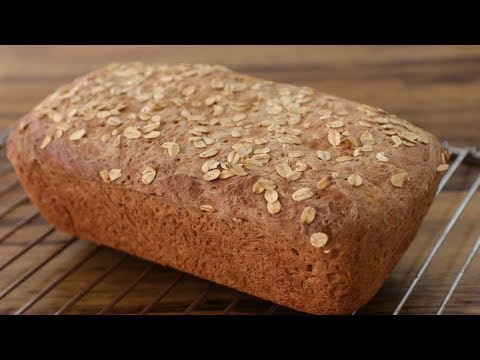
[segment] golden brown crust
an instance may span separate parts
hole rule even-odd
[[[413,238],[434,197],[440,178],[437,168],[442,162],[440,145],[434,136],[386,112],[305,88],[263,81],[216,66],[195,65],[155,66],[129,64],[106,67],[64,86],[40,104],[17,124],[8,140],[8,154],[26,191],[50,222],[67,232],[209,279],[299,310],[314,313],[347,313],[366,303],[377,291]]]

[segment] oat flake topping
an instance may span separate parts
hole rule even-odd
[[[402,188],[409,175],[395,164],[395,153],[428,144],[429,136],[423,130],[381,109],[341,100],[306,87],[302,88],[284,84],[280,86],[231,72],[222,66],[212,65],[156,65],[133,64],[112,64],[75,82],[51,95],[34,110],[51,129],[36,146],[42,151],[56,142],[65,141],[72,147],[81,147],[87,142],[99,143],[99,148],[121,159],[125,147],[154,148],[160,159],[168,160],[173,166],[181,161],[204,160],[191,168],[206,186],[215,186],[216,182],[233,182],[254,177],[252,192],[261,198],[267,212],[272,215],[281,213],[283,199],[302,208],[300,202],[321,202],[324,195],[331,191],[361,186],[364,180],[355,171],[365,175],[364,166],[383,166],[388,172],[393,187]],[[153,186],[158,171],[145,163],[133,177],[147,186]],[[110,183],[122,177],[122,169],[98,168],[98,175],[103,182]],[[319,220],[314,207],[307,206],[299,210],[301,222],[307,225]],[[328,236],[322,232],[311,234],[310,242],[313,247],[322,247],[328,242]],[[195,204],[206,213],[215,211],[212,205]],[[449,168],[443,157],[436,171],[443,172]],[[171,129],[186,125],[187,130],[180,136]],[[23,133],[28,132],[28,123],[19,124]],[[364,191],[362,186],[354,191]]]

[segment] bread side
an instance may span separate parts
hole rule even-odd
[[[61,88],[22,119],[13,130],[8,141],[8,154],[26,191],[49,222],[70,233],[226,285],[298,310],[314,313],[348,313],[366,303],[378,290],[415,235],[432,201],[441,176],[436,167],[446,161],[436,137],[383,111],[304,88],[258,80],[217,66],[151,66],[129,64],[108,66]]]

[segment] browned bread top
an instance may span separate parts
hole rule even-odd
[[[333,250],[343,252],[369,231],[382,231],[383,227],[395,228],[410,211],[433,191],[447,160],[435,136],[385,111],[339,98],[309,88],[265,81],[237,73],[218,65],[165,65],[153,66],[136,63],[109,65],[58,89],[18,123],[10,140],[46,171],[94,180],[106,186],[123,187],[160,198],[164,201],[202,210],[214,218],[258,228],[260,237],[282,231],[282,239],[316,256],[325,256]]]

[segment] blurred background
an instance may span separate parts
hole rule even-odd
[[[457,147],[480,146],[480,46],[0,46],[0,130],[6,129],[59,86],[85,73],[112,62],[137,61],[153,63],[218,63],[244,73],[270,80],[310,86],[335,95],[382,108],[427,130]],[[98,248],[88,242],[57,231],[45,221],[23,191],[0,145],[0,314],[105,314],[279,314],[292,313],[292,311],[238,292],[105,248]],[[476,191],[480,185],[480,156],[474,160],[470,149],[460,149],[452,159],[451,176],[431,208],[416,238],[378,294],[357,314],[391,314],[400,308],[402,314],[432,314],[437,312],[453,284],[457,284],[444,312],[448,314],[480,314],[480,256],[473,256],[480,245],[480,192]],[[472,260],[460,282],[454,282],[463,271],[468,259]],[[415,277],[427,260],[428,265],[420,278]],[[416,286],[404,302],[407,290],[417,280]],[[433,257],[431,251],[436,247],[438,251]]]
[[[256,46],[0,46],[0,128],[7,127],[60,85],[70,81],[75,77],[111,62],[136,61],[163,63],[187,62],[196,63],[218,63],[248,74],[271,80],[312,86],[322,91],[383,108],[428,130],[456,145],[478,145],[480,137],[480,46]]]

